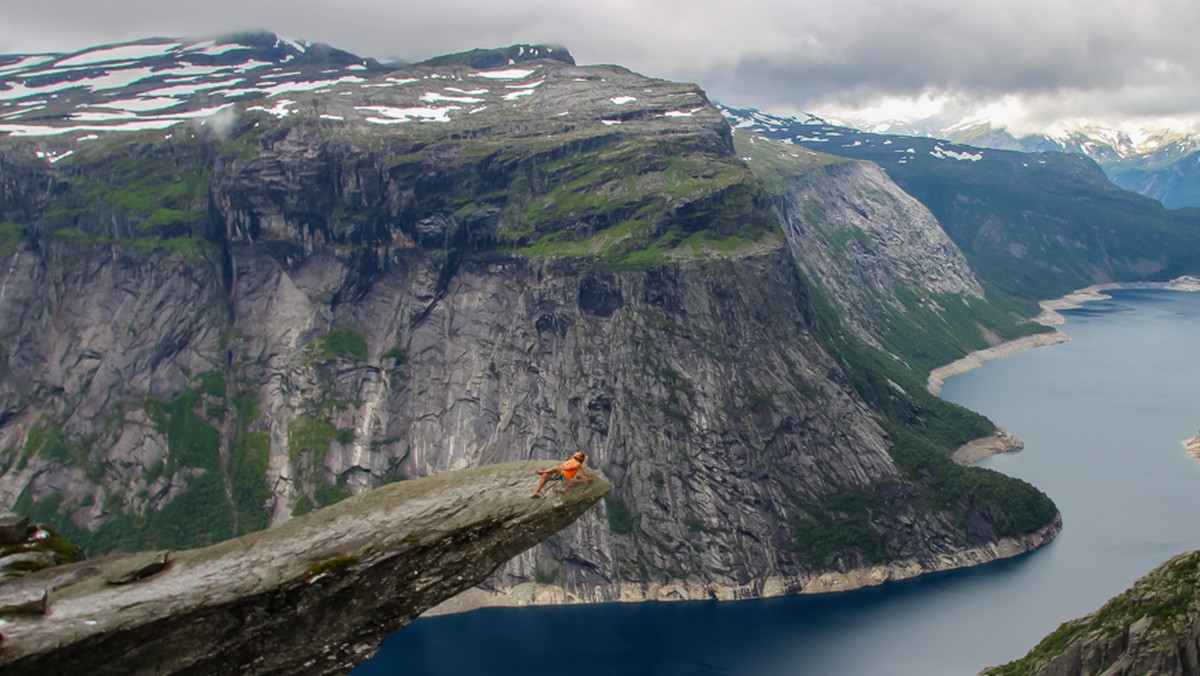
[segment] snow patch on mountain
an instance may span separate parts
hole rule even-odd
[[[426,107],[415,107],[403,108],[387,106],[356,106],[354,109],[374,114],[363,118],[368,122],[379,124],[391,124],[407,122],[414,120],[440,122],[450,122],[449,112],[456,110],[461,110],[462,106]]]
[[[506,69],[502,70],[481,71],[470,74],[473,77],[478,77],[490,79],[523,79],[533,74],[537,70],[531,69]]]
[[[65,67],[96,64],[108,62],[136,60],[151,56],[160,56],[165,55],[174,49],[180,47],[180,42],[161,44],[138,44],[122,45],[86,51],[66,58],[56,62],[55,66],[60,68]]]
[[[939,159],[951,159],[963,161],[971,161],[976,162],[983,159],[983,155],[982,151],[974,153],[962,151],[957,151],[945,149],[940,144],[935,146],[929,154]]]

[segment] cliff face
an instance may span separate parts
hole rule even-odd
[[[816,280],[845,314],[846,323],[858,339],[872,344],[891,329],[891,319],[914,302],[936,306],[938,298],[969,302],[984,300],[983,288],[957,246],[951,241],[929,210],[898,187],[873,163],[840,159],[738,130],[734,135],[738,150],[756,175],[774,188],[773,205],[798,263],[809,277]]]
[[[44,570],[0,587],[0,611],[6,616],[0,674],[90,674],[273,673],[340,674],[373,654],[388,635],[436,603],[483,580],[499,563],[570,524],[596,502],[612,486],[594,471],[595,481],[533,501],[526,496],[535,484],[537,462],[480,467],[382,487],[271,529],[202,549],[111,557]]]
[[[980,470],[955,468],[940,450],[991,431],[985,420],[961,427],[901,375],[876,371],[844,334],[867,336],[879,307],[910,316],[979,301],[978,287],[926,216],[873,169],[856,170],[774,191],[738,157],[727,124],[695,86],[646,78],[619,68],[534,60],[487,74],[454,59],[445,65],[420,65],[278,101],[240,103],[224,125],[178,126],[168,132],[10,139],[0,146],[4,222],[21,235],[5,252],[0,300],[4,362],[0,390],[0,497],[92,549],[193,546],[277,524],[387,481],[508,460],[559,461],[575,449],[589,452],[616,487],[575,529],[517,557],[488,582],[498,592],[521,588],[534,600],[742,597],[803,590],[827,573],[868,583],[1020,553],[1053,534],[1054,506],[1029,486]],[[825,205],[817,224],[776,215],[804,209],[810,197]],[[914,345],[883,337],[892,361]],[[862,205],[866,216],[839,209],[843,202]],[[833,260],[839,241],[852,255]]]
[[[1022,659],[981,673],[999,676],[1081,676],[1085,674],[1104,674],[1114,676],[1132,676],[1154,674],[1188,676],[1200,673],[1200,552],[1191,552],[1171,559],[1138,581],[1129,589],[1092,614],[1063,624]]]

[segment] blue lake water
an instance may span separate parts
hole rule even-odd
[[[1093,611],[1167,558],[1200,546],[1200,462],[1187,456],[1180,442],[1197,434],[1200,419],[1200,294],[1152,290],[1119,290],[1110,299],[1065,312],[1071,342],[1021,353],[947,380],[942,396],[985,414],[1027,443],[1024,451],[990,458],[978,464],[1030,481],[1055,499],[1064,517],[1064,530],[1053,543],[1035,553],[1010,560],[839,595],[799,596],[737,602],[680,602],[481,610],[461,615],[419,619],[390,637],[377,656],[355,669],[354,676],[467,674],[728,675],[862,676],[866,674],[971,676],[983,668],[1020,657],[1061,622]]]

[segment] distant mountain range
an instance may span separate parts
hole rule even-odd
[[[1005,128],[980,119],[952,120],[936,118],[871,121],[849,117],[839,122],[864,131],[882,134],[931,137],[978,147],[1033,152],[1065,152],[1083,155],[1095,160],[1116,185],[1157,199],[1170,209],[1200,205],[1200,134],[1197,130],[1164,124],[1125,128],[1116,128],[1093,124],[1079,124],[1056,133],[1015,136]]]

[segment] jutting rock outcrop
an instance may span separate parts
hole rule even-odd
[[[0,615],[4,616],[0,674],[340,674],[372,655],[388,635],[436,603],[482,581],[498,564],[572,523],[612,487],[593,469],[594,481],[536,500],[527,497],[538,477],[532,471],[544,463],[520,462],[479,467],[384,486],[273,528],[201,549],[114,556],[47,569],[0,587]]]

